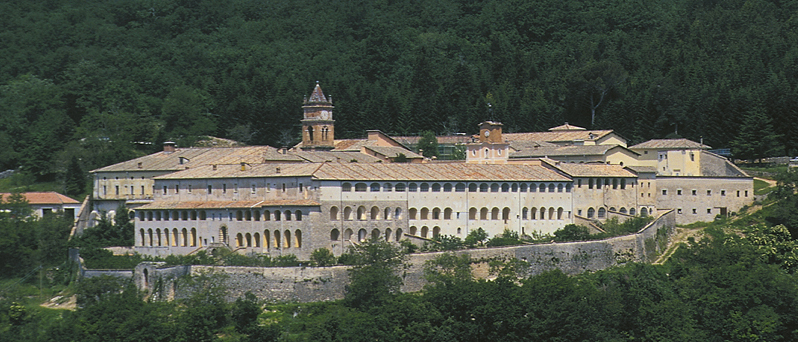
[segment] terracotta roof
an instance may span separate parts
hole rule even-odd
[[[423,158],[423,156],[402,147],[388,146],[365,146],[365,148],[375,152],[389,158],[397,156],[400,152],[410,159],[414,159]]]
[[[57,205],[66,204],[81,204],[76,200],[56,192],[27,192],[25,193],[21,193],[26,199],[29,204],[59,204]],[[6,202],[11,194],[9,193],[0,193],[0,197]]]
[[[445,136],[436,136],[438,143],[441,144],[454,145],[471,143],[473,139],[470,135],[449,135]],[[421,137],[419,136],[393,136],[392,138],[398,142],[404,145],[416,145]]]
[[[255,208],[277,206],[316,206],[321,205],[317,202],[312,200],[265,200],[263,201],[183,201],[179,202],[175,201],[165,201],[155,202],[136,208],[136,210],[169,209],[215,209],[238,208]]]
[[[606,154],[610,150],[617,148],[624,148],[618,145],[571,145],[567,146],[549,146],[534,148],[521,149],[515,152],[511,152],[509,158],[525,158],[548,157],[577,156],[601,156]],[[638,154],[636,152],[628,151],[634,154]]]
[[[709,149],[712,147],[687,139],[653,139],[630,147],[630,149]]]
[[[360,164],[356,163],[340,164],[326,163],[313,174],[314,178],[323,180],[380,181],[384,180],[403,181],[525,181],[529,180],[566,181],[570,179],[554,171],[544,167],[535,165],[487,164],[445,163],[413,164],[395,163]]]
[[[554,171],[544,167],[535,165],[494,165],[468,164],[461,162],[457,163],[440,163],[420,164],[398,163],[312,163],[266,164],[248,166],[243,172],[238,165],[219,165],[215,171],[210,165],[191,169],[160,176],[154,179],[183,179],[281,177],[310,177],[323,180],[355,180],[438,181],[517,181],[534,180],[567,181],[567,178]]]
[[[292,152],[297,156],[308,162],[318,163],[323,162],[333,162],[348,163],[354,160],[363,163],[372,163],[381,162],[382,159],[359,152],[349,151],[300,151]]]
[[[571,176],[578,177],[617,177],[632,178],[636,177],[636,174],[628,170],[624,166],[618,165],[611,165],[600,163],[569,163],[559,162],[549,159],[543,159],[544,162],[562,171]]]
[[[628,166],[625,168],[629,169],[634,172],[639,173],[655,173],[657,172],[657,168],[652,166]]]
[[[568,131],[533,132],[523,133],[503,133],[502,135],[505,140],[512,141],[531,141],[560,142],[570,142],[580,140],[598,140],[614,132],[611,130],[572,130]]]
[[[321,89],[319,83],[318,85],[318,81],[309,99],[308,98],[308,102],[312,103],[315,102],[328,102],[327,98],[324,95]]]
[[[585,128],[572,125],[571,125],[566,122],[564,125],[553,127],[548,130],[551,131],[562,131],[581,130],[586,130]]]
[[[159,152],[90,171],[94,172],[137,171],[177,171],[204,165],[217,164],[237,164],[243,163],[255,164],[269,161],[292,162],[300,162],[304,160],[295,155],[280,153],[277,149],[269,146],[247,146],[249,147],[177,148],[174,152]]]

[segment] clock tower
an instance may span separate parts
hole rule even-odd
[[[317,83],[310,97],[305,97],[303,106],[304,116],[302,122],[302,150],[330,150],[334,148],[334,127],[332,97],[327,98],[323,93],[317,81]]]

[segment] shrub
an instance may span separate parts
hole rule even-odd
[[[326,248],[318,248],[312,252],[310,259],[312,263],[316,266],[324,267],[334,265],[336,261],[336,258],[330,250]]]

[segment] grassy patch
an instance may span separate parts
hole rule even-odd
[[[777,174],[778,173],[784,172],[788,169],[786,165],[782,166],[758,166],[738,165],[741,169],[747,172],[751,171],[754,172],[761,172]]]

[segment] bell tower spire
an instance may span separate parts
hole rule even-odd
[[[329,150],[334,148],[334,127],[332,97],[326,97],[317,81],[314,89],[309,98],[305,97],[303,106],[304,116],[302,122],[302,150]]]

